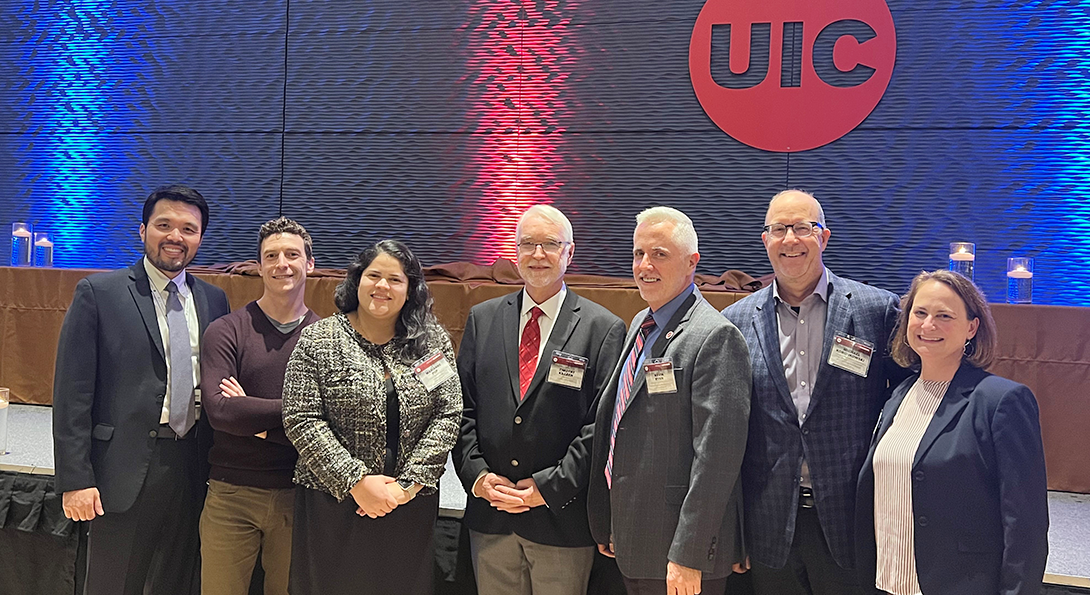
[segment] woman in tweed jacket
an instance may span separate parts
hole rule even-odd
[[[418,260],[404,244],[387,239],[358,255],[334,295],[340,312],[305,328],[286,369],[283,398],[284,430],[300,454],[294,475],[297,489],[290,584],[295,595],[353,593],[432,593],[432,532],[438,509],[438,482],[448,454],[457,439],[462,403],[451,341],[431,312],[432,300]],[[388,406],[401,419],[398,427],[387,428]]]

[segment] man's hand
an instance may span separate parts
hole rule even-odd
[[[261,439],[267,439],[267,431],[263,431],[255,435],[255,437],[257,437]]]
[[[69,519],[77,521],[89,521],[96,517],[104,515],[99,491],[95,486],[83,489],[65,492],[62,496],[62,506],[65,516]]]
[[[610,558],[615,558],[614,544],[613,546],[612,540],[608,545],[597,544],[598,550],[601,554]]]
[[[238,381],[233,376],[220,381],[219,387],[224,397],[243,397],[247,395]]]
[[[475,490],[475,494],[489,501],[494,508],[510,513],[520,513],[529,510],[529,506],[518,496],[499,491],[500,486],[512,490],[517,490],[515,483],[502,476],[489,472],[479,481],[479,488]]]
[[[495,489],[509,496],[513,496],[521,499],[525,506],[531,508],[544,505],[545,501],[537,487],[535,481],[532,477],[521,480],[515,484],[514,488],[501,485]]]
[[[350,493],[358,506],[357,514],[365,515],[371,518],[383,517],[397,507],[398,503],[387,488],[388,483],[397,479],[382,475],[366,475],[351,489]]]
[[[732,565],[732,570],[734,573],[741,574],[746,572],[750,569],[751,565],[749,556],[747,556],[744,561],[740,563],[736,563]]]
[[[695,595],[701,593],[701,570],[690,568],[675,563],[671,561],[667,566],[666,580],[667,584],[667,595]]]

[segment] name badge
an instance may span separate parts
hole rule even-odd
[[[669,358],[646,359],[643,368],[644,368],[645,380],[650,394],[657,394],[676,393],[677,390],[672,360]]]
[[[837,367],[862,377],[866,378],[874,349],[874,344],[863,339],[856,338],[839,331],[835,335],[828,362],[831,365]]]
[[[429,392],[455,376],[455,372],[453,368],[439,349],[412,364],[414,367],[414,374]]]
[[[565,353],[559,350],[554,350],[552,360],[547,379],[548,382],[576,389],[581,388],[588,362],[587,358],[576,355]]]

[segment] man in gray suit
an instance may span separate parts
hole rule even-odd
[[[592,534],[602,554],[615,556],[630,595],[722,593],[733,563],[741,561],[741,491],[738,478],[746,441],[751,381],[748,351],[741,333],[705,301],[692,282],[699,257],[696,233],[689,218],[673,208],[655,207],[639,214],[633,241],[633,273],[642,298],[650,305],[632,320],[620,361],[602,392],[595,425],[588,510]]]
[[[745,500],[746,545],[757,595],[836,595],[874,592],[874,577],[858,577],[854,571],[853,540],[856,481],[881,407],[905,372],[889,358],[888,341],[897,319],[898,299],[893,293],[833,275],[824,265],[821,257],[830,236],[819,201],[805,192],[790,190],[777,194],[769,204],[762,238],[776,277],[772,285],[724,309],[724,315],[741,330],[750,349],[754,382],[748,444],[742,472]]]

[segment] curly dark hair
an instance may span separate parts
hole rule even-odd
[[[381,254],[387,254],[399,262],[408,280],[407,297],[396,322],[394,340],[402,358],[411,362],[426,355],[428,334],[442,328],[433,312],[433,298],[426,284],[420,262],[406,245],[396,240],[383,240],[361,252],[348,266],[346,277],[335,289],[334,302],[340,312],[346,314],[359,309],[358,289],[363,273],[375,258]]]
[[[302,225],[291,219],[282,216],[276,219],[268,221],[261,226],[259,230],[259,234],[258,257],[261,258],[261,253],[263,242],[269,237],[276,234],[290,234],[299,236],[304,242],[305,254],[308,260],[313,258],[313,244],[311,236]]]

